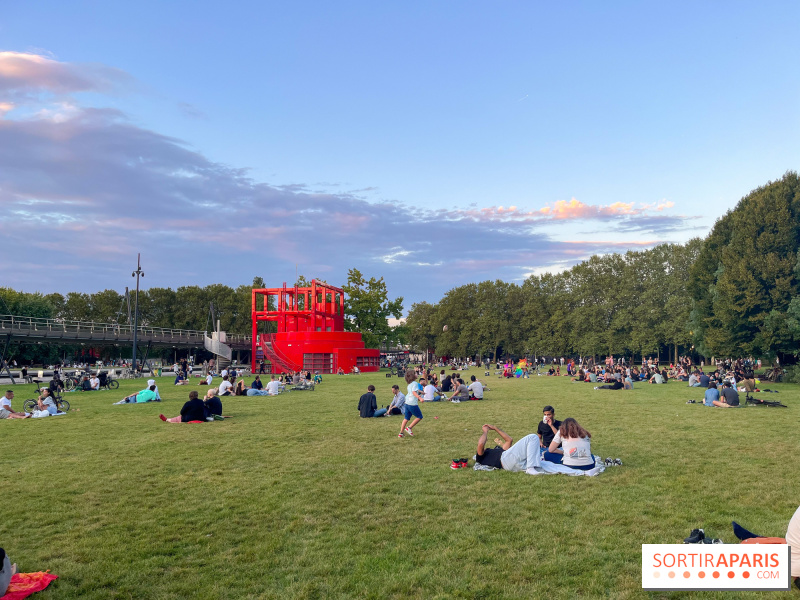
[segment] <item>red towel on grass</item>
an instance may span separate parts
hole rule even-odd
[[[12,576],[8,589],[5,595],[0,598],[0,600],[21,600],[36,592],[44,590],[58,576],[45,572],[38,572],[34,573],[17,573]]]

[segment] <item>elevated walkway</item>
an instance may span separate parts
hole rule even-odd
[[[0,341],[17,341],[27,343],[90,343],[99,345],[110,344],[128,345],[133,342],[133,327],[129,325],[52,319],[45,319],[7,315],[0,315]],[[207,335],[205,331],[141,326],[137,328],[137,343],[157,347],[172,347],[205,348]],[[232,350],[250,350],[251,340],[249,336],[228,333],[225,346],[229,358]]]

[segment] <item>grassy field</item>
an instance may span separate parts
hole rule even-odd
[[[763,535],[781,536],[800,499],[797,417],[799,385],[770,385],[781,392],[762,397],[782,400],[789,408],[712,409],[684,403],[703,394],[676,381],[662,386],[637,385],[634,391],[598,391],[565,378],[491,379],[485,402],[423,404],[424,416],[413,438],[397,439],[400,418],[358,419],[357,401],[369,383],[376,384],[379,404],[389,403],[392,380],[381,374],[329,377],[314,391],[267,397],[225,399],[223,411],[234,419],[203,425],[164,424],[157,414],[176,415],[193,387],[172,387],[170,377],[158,380],[164,403],[112,406],[112,402],[142,387],[142,382],[123,381],[119,391],[66,394],[74,409],[65,417],[0,421],[3,517],[0,523],[0,543],[25,572],[49,569],[60,576],[38,599],[164,598],[488,598],[789,597],[789,593],[647,594],[641,590],[641,543],[680,542],[694,526],[732,543],[731,519]],[[450,458],[473,456],[482,423],[490,422],[506,430],[515,440],[535,430],[545,403],[555,405],[557,418],[572,416],[593,433],[593,451],[625,462],[594,478],[450,470]],[[32,394],[33,386],[15,386],[15,410]]]

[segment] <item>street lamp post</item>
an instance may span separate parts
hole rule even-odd
[[[136,290],[135,299],[134,318],[133,341],[133,360],[132,364],[133,374],[135,375],[137,371],[137,342],[138,320],[138,305],[139,283],[139,278],[144,277],[144,273],[141,269],[140,260],[140,252],[137,256],[137,270],[132,273],[132,277],[136,277]]]

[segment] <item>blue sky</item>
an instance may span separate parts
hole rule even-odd
[[[561,269],[595,253],[635,249],[703,234],[748,191],[797,168],[800,157],[800,42],[796,32],[800,6],[797,2],[720,3],[476,2],[399,3],[11,2],[0,2],[0,215],[13,262],[0,266],[1,284],[31,291],[122,289],[139,250],[151,285],[240,284],[259,274],[271,285],[293,280],[295,270],[341,285],[350,266],[387,279],[390,295],[434,302],[453,285],[487,279],[521,280],[527,273]],[[94,269],[76,279],[87,263]],[[46,240],[35,234],[46,225]],[[54,259],[64,266],[53,274]]]

